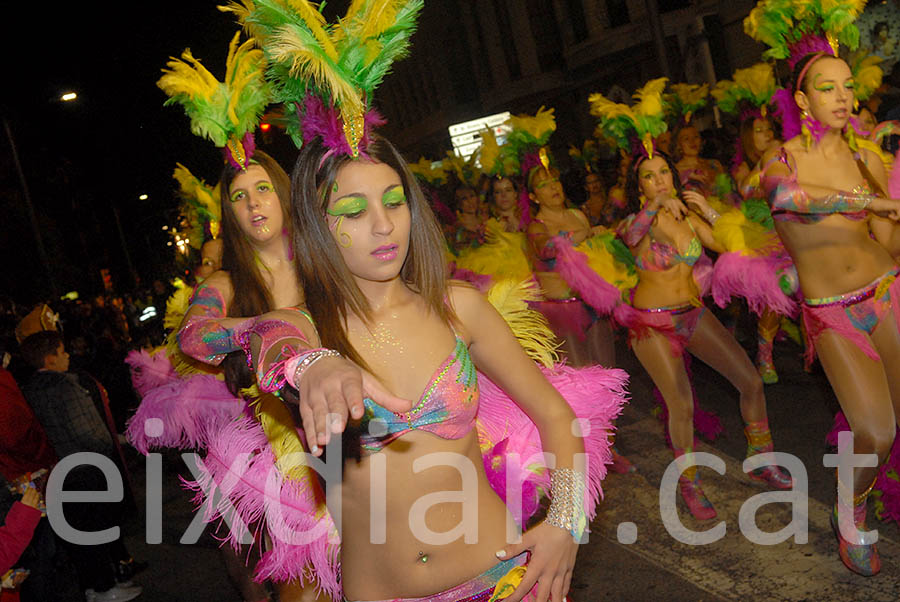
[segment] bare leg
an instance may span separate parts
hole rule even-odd
[[[673,447],[680,449],[687,449],[693,447],[693,398],[687,373],[682,358],[673,355],[669,341],[664,335],[654,332],[645,337],[632,340],[632,348],[635,354],[665,399],[668,410],[668,424],[669,434]]]
[[[725,377],[740,392],[740,412],[746,423],[767,420],[765,397],[761,378],[744,350],[730,333],[711,312],[707,311],[702,316],[687,346],[688,351]]]

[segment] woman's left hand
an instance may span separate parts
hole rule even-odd
[[[710,208],[709,204],[703,195],[694,190],[684,190],[682,194],[685,202],[689,205],[696,207],[700,214],[706,214]]]
[[[535,602],[564,602],[569,589],[579,544],[576,543],[570,533],[558,527],[543,522],[523,534],[520,544],[507,545],[497,556],[502,560],[508,560],[530,549],[531,555],[524,578],[514,592],[505,602],[519,602],[537,585]]]

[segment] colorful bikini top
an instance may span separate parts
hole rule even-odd
[[[464,341],[456,334],[456,347],[435,371],[417,403],[409,412],[395,413],[387,410],[368,398],[364,399],[365,412],[361,422],[361,449],[364,456],[380,451],[387,445],[405,434],[414,430],[426,431],[445,439],[461,439],[475,427],[479,395],[476,369]]]
[[[787,151],[783,146],[776,155],[766,163],[761,172],[761,182],[768,194],[773,220],[805,224],[817,224],[830,215],[839,214],[850,220],[859,221],[866,219],[868,213],[864,210],[855,210],[849,205],[845,206],[828,199],[817,199],[812,197],[798,184],[796,167],[788,156]],[[790,169],[790,176],[775,176],[767,175],[768,167],[779,161]],[[851,192],[855,194],[873,194],[871,188],[865,180],[864,183],[855,187]]]
[[[688,224],[694,234],[685,251],[681,254],[675,246],[657,241],[653,234],[652,227],[649,231],[650,241],[648,248],[635,256],[635,266],[641,270],[659,272],[669,270],[681,262],[692,267],[699,259],[703,252],[703,247],[692,225],[688,219]]]

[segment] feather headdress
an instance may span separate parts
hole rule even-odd
[[[469,187],[476,188],[482,173],[476,162],[477,160],[477,153],[473,153],[467,160],[457,155],[452,151],[448,151],[442,162],[441,167],[447,174],[453,174],[459,183]]]
[[[633,97],[636,102],[631,106],[620,103],[615,103],[597,92],[589,96],[590,113],[599,119],[601,129],[604,135],[615,140],[620,149],[636,155],[652,158],[654,153],[653,140],[667,129],[663,104],[663,92],[667,82],[667,78],[659,78],[650,81],[634,93]]]
[[[512,116],[505,122],[511,129],[507,136],[505,147],[508,149],[508,155],[517,159],[520,172],[527,182],[529,174],[534,167],[541,166],[548,170],[551,164],[551,157],[545,146],[556,129],[555,117],[553,108],[548,109],[542,106],[534,116],[525,114]]]
[[[179,196],[182,202],[181,213],[190,225],[189,239],[192,247],[199,249],[204,240],[218,238],[221,219],[221,208],[218,189],[208,185],[205,181],[194,176],[184,165],[177,163],[173,176],[179,186]]]
[[[694,113],[706,106],[709,93],[709,84],[695,84],[679,83],[670,85],[672,92],[664,96],[665,102],[670,112],[682,118],[684,124],[689,124]]]
[[[582,167],[585,172],[592,173],[596,171],[599,154],[597,142],[593,140],[585,140],[581,149],[571,145],[568,151],[571,158]]]
[[[478,158],[484,172],[495,177],[511,177],[520,174],[519,158],[516,154],[514,146],[507,144],[499,144],[493,129],[487,129],[480,132],[483,145],[478,150]]]
[[[744,30],[752,38],[770,47],[763,54],[763,58],[788,59],[791,69],[805,55],[815,52],[829,52],[836,57],[839,42],[854,50],[859,44],[859,32],[854,23],[865,7],[867,0],[760,0],[757,5],[744,20]]]
[[[881,57],[861,51],[857,51],[850,55],[848,62],[854,77],[854,95],[856,100],[864,102],[868,100],[882,84],[883,76],[883,70],[880,64],[884,61]]]
[[[261,51],[252,47],[256,43],[251,39],[239,44],[239,31],[231,41],[227,58],[225,80],[220,82],[186,49],[182,54],[182,59],[171,58],[157,85],[170,97],[165,104],[181,104],[191,121],[191,129],[193,133],[211,140],[215,145],[224,149],[226,159],[238,169],[245,169],[255,149],[253,133],[265,108],[271,101],[270,89],[264,78],[265,58]]]
[[[776,89],[776,82],[772,65],[768,63],[758,63],[748,68],[736,70],[733,75],[733,80],[720,80],[712,90],[711,94],[715,99],[720,110],[729,114],[741,114],[742,119],[750,114],[765,116],[767,112],[767,107]]]
[[[446,183],[447,177],[443,162],[436,162],[421,156],[417,163],[409,163],[409,169],[418,179],[432,187],[436,188],[442,186]]]
[[[392,63],[408,55],[409,40],[416,28],[416,20],[423,6],[423,0],[352,0],[345,16],[334,23],[328,23],[320,11],[323,5],[305,0],[242,0],[223,6],[220,10],[234,13],[243,26],[258,40],[269,61],[267,76],[273,85],[276,100],[296,106],[298,121],[287,129],[298,148],[305,141],[319,136],[332,151],[357,156],[366,149],[371,128],[384,122],[370,107],[373,92],[390,70]]]

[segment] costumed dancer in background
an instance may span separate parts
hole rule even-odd
[[[797,0],[758,3],[744,22],[746,33],[769,46],[764,58],[787,59],[792,69],[790,85],[777,96],[786,143],[762,158],[762,185],[766,189],[777,231],[794,260],[805,299],[801,308],[806,328],[808,361],[817,354],[854,434],[853,450],[857,454],[876,454],[882,462],[889,454],[900,414],[900,282],[896,278],[900,268],[881,243],[889,239],[894,224],[879,216],[900,219],[900,201],[889,199],[884,168],[877,154],[858,147],[856,125],[852,116],[855,83],[849,65],[836,56],[838,42],[855,48],[859,33],[853,22],[863,9],[865,1],[832,2],[825,8],[818,3]],[[831,516],[842,561],[851,570],[866,576],[878,573],[881,565],[877,550],[865,527],[867,504],[879,467],[856,468],[852,475],[838,473],[837,498]]]
[[[478,192],[481,171],[475,163],[475,154],[466,161],[449,150],[442,163],[444,171],[451,175],[454,179],[452,185],[455,205],[456,223],[451,227],[449,239],[451,247],[455,254],[459,254],[465,250],[479,247],[485,240],[485,223],[488,217]]]
[[[675,457],[682,469],[679,484],[681,494],[693,516],[699,519],[713,518],[717,514],[702,490],[698,471],[693,461],[694,435],[693,421],[694,407],[692,391],[683,356],[685,350],[696,356],[728,379],[740,391],[740,410],[745,422],[749,456],[773,450],[772,440],[768,424],[762,382],[747,355],[734,338],[704,306],[694,272],[706,246],[719,253],[725,249],[714,239],[712,227],[719,217],[699,192],[682,190],[674,164],[667,156],[654,151],[653,140],[665,127],[660,94],[665,84],[665,77],[650,82],[635,94],[636,107],[615,103],[598,94],[590,96],[592,114],[598,117],[605,132],[635,154],[627,188],[633,212],[620,226],[620,234],[633,253],[639,281],[625,302],[616,308],[615,315],[620,324],[629,329],[629,338],[632,349],[661,392],[668,408],[668,434]],[[751,472],[751,477],[781,489],[791,488],[792,480],[779,467],[769,465]]]
[[[610,234],[603,240],[603,227],[597,227],[598,240],[594,240],[594,233],[589,221],[582,211],[567,206],[567,199],[556,168],[551,166],[551,161],[545,145],[556,128],[553,109],[542,109],[533,117],[524,115],[511,118],[512,131],[508,134],[507,143],[519,158],[520,169],[524,179],[523,191],[538,209],[527,230],[534,260],[534,271],[546,299],[534,306],[548,318],[556,334],[561,339],[569,361],[574,367],[594,364],[611,365],[615,362],[614,340],[608,317],[622,293],[611,283],[628,279],[629,266],[619,264],[605,244],[615,238]],[[575,250],[593,249],[596,244],[597,265],[588,265],[588,256]],[[578,282],[574,275],[593,277],[591,283]],[[602,269],[604,277],[596,276],[594,269]]]
[[[603,180],[599,173],[597,165],[598,153],[597,143],[593,140],[586,140],[580,149],[574,146],[569,147],[569,155],[579,167],[579,173],[583,181],[584,192],[586,196],[582,208],[592,227],[601,225],[608,227],[615,227],[614,206],[607,202],[607,196]]]
[[[200,251],[201,261],[194,273],[200,282],[221,268],[223,252],[223,243],[219,236],[221,225],[221,206],[219,202],[220,193],[218,189],[210,187],[203,180],[196,177],[183,165],[177,164],[172,177],[178,182],[182,204],[181,215],[190,228],[186,233],[191,246]]]
[[[711,93],[722,113],[740,116],[739,131],[731,172],[743,200],[739,208],[745,217],[760,226],[754,236],[745,231],[733,240],[736,247],[728,250],[737,255],[723,255],[716,264],[717,271],[714,275],[713,295],[719,305],[725,307],[733,295],[755,299],[749,306],[758,316],[756,365],[764,383],[773,384],[779,380],[772,356],[775,338],[785,318],[795,317],[799,308],[790,298],[797,290],[796,273],[789,257],[777,237],[764,192],[759,186],[758,163],[764,152],[782,143],[776,137],[767,107],[776,89],[774,71],[770,63],[758,63],[750,68],[736,70],[732,80],[720,80]],[[747,256],[753,256],[761,260],[755,262]],[[766,302],[774,297],[777,303]]]
[[[295,312],[279,311],[259,318],[239,338],[256,366],[263,390],[297,390],[309,450],[317,456],[328,442],[326,431],[343,431],[349,404],[357,438],[342,449],[329,448],[329,454],[345,453],[341,483],[341,536],[314,512],[301,513],[302,492],[270,469],[277,459],[245,424],[244,443],[255,450],[232,491],[239,513],[277,511],[292,527],[324,525],[328,542],[340,541],[340,584],[335,556],[310,557],[316,565],[309,571],[296,559],[313,545],[293,545],[272,531],[273,545],[284,550],[282,570],[318,579],[329,594],[347,599],[410,598],[425,600],[480,600],[517,590],[507,599],[518,602],[533,588],[536,601],[561,600],[568,589],[577,543],[593,510],[608,453],[609,420],[621,409],[624,373],[597,368],[579,372],[559,366],[550,377],[577,386],[574,412],[525,353],[501,317],[480,293],[465,285],[447,285],[440,229],[404,161],[390,144],[372,132],[371,93],[392,62],[404,53],[422,2],[398,3],[392,18],[373,20],[374,3],[357,3],[335,24],[326,23],[319,13],[298,3],[276,15],[253,8],[243,18],[272,60],[269,76],[301,95],[303,147],[292,176],[294,239],[299,269],[314,323]],[[466,529],[477,530],[479,542],[424,543],[421,535],[447,532],[459,523],[456,511],[432,513],[416,527],[409,525],[410,510],[416,517],[416,500],[458,484],[456,471],[420,470],[418,459],[432,452],[448,452],[470,467],[478,493],[464,503],[477,505],[478,519],[463,517]],[[524,496],[532,507],[547,485],[548,470],[518,467],[513,459],[523,452],[530,459],[540,439],[558,458],[550,487],[552,501],[547,520],[527,531],[521,544],[504,547],[509,516],[502,499],[491,492],[486,470],[490,465],[495,487],[508,478],[528,477],[535,485]],[[268,31],[286,22],[326,60],[313,66],[298,59],[310,55],[311,46],[283,45],[283,38]],[[379,478],[388,479],[382,516],[369,512]],[[586,444],[571,434],[571,422],[579,414],[592,428]],[[514,393],[534,423],[510,400],[503,401],[498,384]],[[328,430],[321,408],[343,409]],[[587,467],[575,465],[573,454],[585,451],[592,460]],[[511,499],[512,514],[524,523],[530,515]],[[218,468],[207,463],[211,481],[219,469],[227,473],[230,466],[225,458]],[[385,387],[417,400],[416,405],[388,393]],[[372,542],[373,528],[382,532],[381,543]],[[359,52],[377,45],[381,53]]]
[[[188,445],[207,449],[206,463],[228,443],[220,437],[222,427],[245,413],[260,422],[266,435],[279,447],[300,446],[290,413],[276,397],[255,391],[240,348],[233,342],[231,329],[248,318],[277,308],[292,307],[302,312],[303,295],[294,269],[290,238],[290,183],[287,175],[274,159],[255,147],[253,133],[266,106],[272,101],[272,92],[264,78],[265,58],[252,39],[240,44],[237,33],[230,46],[225,80],[221,83],[186,50],[181,60],[171,59],[158,86],[171,97],[167,104],[180,103],[191,120],[192,131],[207,138],[223,150],[226,163],[219,182],[219,203],[221,215],[222,268],[205,279],[193,292],[183,318],[170,337],[170,355],[180,374],[188,377],[174,399],[174,408],[162,405],[168,392],[150,391],[132,422],[132,439],[143,452],[151,445]],[[224,554],[227,568],[246,601],[269,598],[264,587],[248,579],[243,561],[236,553]],[[273,576],[264,561],[257,564],[257,579],[273,578],[282,600],[315,600],[315,591]],[[143,431],[149,418],[158,416],[166,426],[162,437],[150,438]],[[214,366],[224,369],[227,388],[213,375],[222,372]],[[310,478],[300,470],[292,476],[300,480]],[[209,374],[189,376],[198,370]],[[235,395],[240,405],[235,412]]]
[[[719,161],[701,157],[703,142],[699,131],[692,121],[692,117],[708,104],[709,84],[692,84],[681,83],[670,85],[672,92],[666,95],[666,107],[678,124],[673,135],[673,142],[677,161],[676,166],[684,189],[697,191],[706,198],[719,197],[723,201],[721,176],[726,176],[725,171]]]

